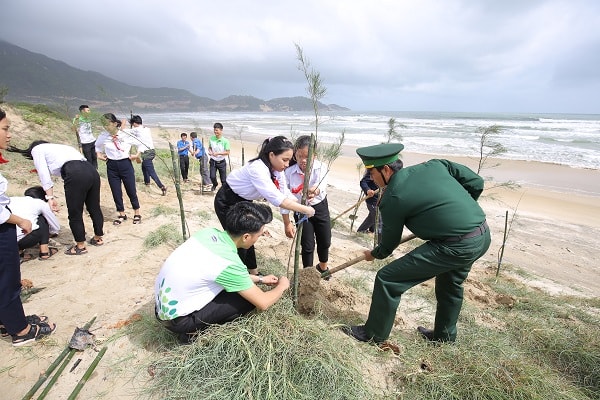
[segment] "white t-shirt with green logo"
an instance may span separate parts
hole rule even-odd
[[[164,263],[155,282],[155,300],[158,317],[162,320],[171,320],[181,316],[185,316],[201,309],[209,303],[223,290],[230,292],[239,292],[250,288],[253,284],[246,267],[238,255],[236,246],[227,233],[214,228],[207,228],[197,232],[173,252]]]

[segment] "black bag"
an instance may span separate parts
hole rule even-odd
[[[152,160],[155,158],[156,154],[155,149],[151,149],[144,151],[141,156],[143,160]]]

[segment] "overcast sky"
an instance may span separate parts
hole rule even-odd
[[[197,95],[218,99],[231,95],[250,95],[267,100],[275,97],[306,96],[306,82],[298,67],[295,43],[300,45],[314,70],[319,72],[327,91],[322,101],[341,105],[356,110],[600,113],[600,0],[388,0],[384,1],[308,0],[234,0],[212,1],[104,0],[100,1],[44,0],[14,0],[2,5],[0,39],[82,69],[95,71],[128,84],[146,87],[171,87],[185,89]]]

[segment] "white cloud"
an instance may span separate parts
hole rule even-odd
[[[95,2],[19,0],[5,7],[0,33],[2,39],[85,70],[94,70],[127,83],[150,87],[167,86],[187,89],[201,96],[221,98],[231,94],[248,94],[263,98],[305,95],[303,77],[298,70],[294,42],[299,44],[328,87],[327,101],[357,109],[574,112],[599,112],[597,100],[600,34],[597,28],[600,17],[600,3],[592,0],[472,1],[401,1],[341,2],[330,0],[296,2],[267,0],[256,2],[234,0],[220,3],[188,1],[161,2],[157,0],[121,2],[110,0]]]

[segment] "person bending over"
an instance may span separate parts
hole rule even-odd
[[[437,305],[433,330],[418,326],[417,331],[427,340],[438,342],[454,342],[457,335],[457,322],[463,299],[463,282],[467,277],[474,262],[485,254],[490,245],[491,238],[485,214],[477,201],[484,188],[484,180],[467,167],[447,160],[435,159],[416,165],[404,168],[398,154],[405,147],[397,142],[360,148],[356,150],[376,184],[384,189],[379,206],[383,223],[382,242],[373,249],[364,251],[366,261],[387,258],[400,243],[404,226],[425,242],[408,253],[384,266],[376,274],[370,309],[366,323],[362,325],[344,327],[344,332],[360,341],[372,341],[380,345],[389,338],[401,297],[409,288],[435,277],[435,293]]]
[[[266,225],[272,221],[272,213],[269,207],[263,204],[247,202],[240,202],[231,207],[227,215],[225,231],[212,228],[201,229],[174,251],[165,261],[155,282],[155,315],[167,329],[177,334],[181,343],[188,343],[212,324],[224,324],[248,313],[256,308],[266,310],[280,299],[289,286],[289,281],[284,275],[278,278],[273,275],[261,276],[251,275],[237,253],[237,248],[250,248],[262,235]],[[275,287],[264,292],[255,284],[264,284]],[[189,262],[189,259],[202,261],[195,264]]]

